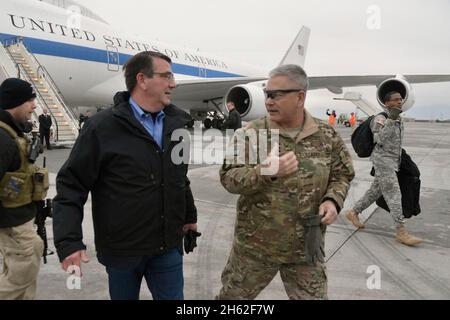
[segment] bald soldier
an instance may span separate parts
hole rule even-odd
[[[289,299],[327,299],[327,279],[324,261],[324,238],[326,226],[334,223],[345,201],[354,173],[351,158],[343,141],[331,126],[311,116],[304,108],[308,85],[308,77],[301,67],[294,65],[283,65],[272,71],[265,91],[268,116],[250,123],[247,127],[236,132],[235,140],[238,145],[227,157],[220,173],[222,185],[231,193],[240,195],[237,207],[237,216],[233,246],[227,263],[222,275],[222,287],[217,299],[255,299],[279,271]],[[267,137],[269,141],[267,150],[272,150],[264,160],[258,143],[252,143],[244,136],[251,136],[252,129],[260,137]],[[280,144],[272,142],[277,135]],[[253,164],[249,162],[251,158],[258,160]],[[239,144],[244,144],[245,148],[239,148]],[[254,158],[255,149],[258,155]]]

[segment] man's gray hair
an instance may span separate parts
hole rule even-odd
[[[286,65],[282,65],[272,70],[269,75],[271,77],[280,76],[284,76],[288,77],[291,81],[298,83],[305,91],[308,91],[309,86],[309,82],[307,74],[304,70],[304,69],[297,65],[292,64],[288,64]]]

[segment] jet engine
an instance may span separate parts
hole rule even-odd
[[[247,121],[252,120],[263,117],[267,115],[265,104],[265,96],[263,90],[265,86],[266,82],[264,81],[241,85],[239,85],[231,88],[225,96],[224,99],[224,105],[230,101],[235,103],[236,109],[240,114],[243,120]]]
[[[404,100],[404,103],[402,109],[406,111],[412,108],[415,102],[415,96],[411,86],[402,75],[397,75],[396,78],[388,79],[381,83],[378,87],[377,94],[377,98],[380,105],[384,108],[384,104],[383,102],[386,95],[390,92],[395,91],[400,93]]]
[[[263,90],[266,84],[266,81],[261,81],[242,85],[238,85],[231,88],[224,97],[224,102],[225,104],[231,101],[235,104],[237,110],[241,115],[242,119],[247,121],[263,117],[267,115],[265,104],[265,96]],[[402,75],[398,75],[394,78],[388,79],[384,81],[378,86],[377,95],[377,99],[380,105],[384,107],[383,101],[386,95],[390,92],[395,91],[400,93],[404,100],[403,110],[406,111],[412,108],[415,103],[415,96],[412,87]]]

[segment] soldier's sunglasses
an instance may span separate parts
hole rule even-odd
[[[304,90],[302,89],[281,89],[277,90],[264,90],[264,92],[266,99],[272,98],[270,99],[276,99],[280,98],[289,93],[298,92],[304,92]]]

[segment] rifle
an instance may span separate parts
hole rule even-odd
[[[39,156],[39,155],[43,153],[43,149],[40,139],[37,135],[33,135],[32,140],[30,144],[28,159],[32,164],[34,164]]]
[[[45,224],[47,217],[52,218],[52,199],[45,199],[47,200],[34,201],[36,206],[37,210],[35,221],[36,226],[37,224],[37,234],[40,236],[44,243],[44,247],[43,256],[44,264],[47,264],[47,256],[55,253],[48,249],[48,242],[46,229]],[[39,142],[36,146],[36,152],[35,150],[36,158],[39,154],[39,150],[37,150],[41,144]],[[44,179],[42,175],[36,174],[35,178],[36,180],[40,179]],[[46,168],[46,159],[44,156],[43,163],[43,167]],[[33,151],[33,145],[30,151],[30,159]]]
[[[43,256],[44,264],[47,264],[47,256],[55,253],[48,249],[48,243],[46,230],[45,223],[47,217],[52,218],[52,202],[51,198],[46,200],[36,201],[35,202],[37,208],[37,212],[35,220],[35,224],[37,225],[37,234],[40,236],[44,243],[44,247]]]

